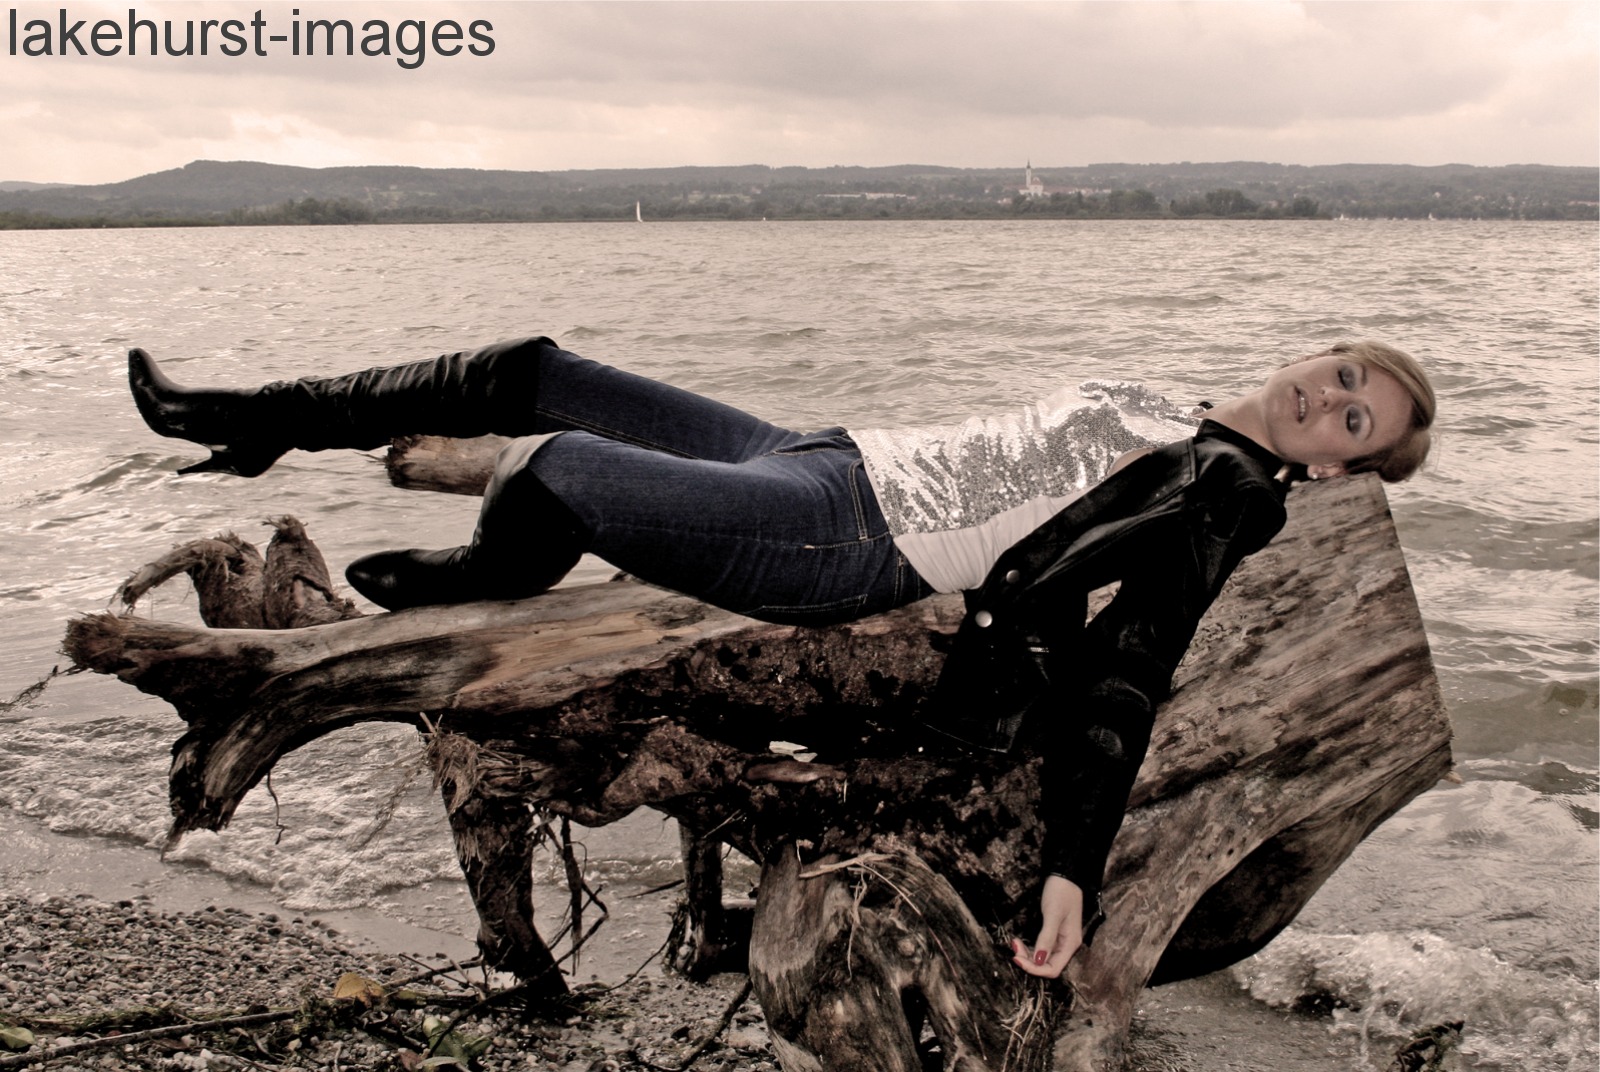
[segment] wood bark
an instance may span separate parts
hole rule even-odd
[[[119,588],[112,599],[130,609],[150,590],[180,573],[188,575],[198,595],[202,620],[214,628],[250,628],[289,629],[360,617],[352,601],[337,596],[324,559],[298,519],[287,515],[266,522],[274,531],[265,556],[252,544],[231,533],[187,543],[135,571]]]
[[[527,922],[527,807],[595,826],[649,805],[765,863],[749,961],[786,1068],[871,1069],[848,1024],[875,1024],[872,1050],[910,1060],[904,1037],[924,1018],[962,1069],[1114,1069],[1139,988],[1215,970],[1257,949],[1285,926],[1364,834],[1449,771],[1449,732],[1408,578],[1379,483],[1369,476],[1295,489],[1288,527],[1270,547],[1245,562],[1208,615],[1162,709],[1108,868],[1107,921],[1068,971],[1075,997],[1067,1016],[1063,988],[1033,985],[1045,1030],[1009,1056],[995,1031],[1036,1000],[998,948],[1012,933],[1031,938],[1040,846],[1038,757],[975,758],[932,751],[914,716],[932,688],[962,609],[958,597],[939,597],[847,626],[804,628],[761,623],[627,581],[559,590],[528,601],[408,611],[291,630],[193,628],[104,614],[72,622],[66,646],[77,665],[113,674],[172,703],[190,726],[173,758],[173,833],[220,826],[281,755],[316,736],[363,719],[414,721],[425,711],[458,842],[470,838],[487,944],[497,963],[536,973],[543,944]],[[842,1021],[802,1000],[810,987],[856,1009]],[[818,754],[810,764],[768,750],[772,740],[798,741]],[[877,875],[818,867],[871,855]],[[469,487],[471,468],[430,485]],[[915,887],[924,920],[894,890]],[[941,1004],[961,994],[972,1024]]]
[[[947,881],[913,853],[866,853],[845,859],[828,856],[804,863],[795,845],[777,846],[763,868],[750,945],[751,978],[781,1062],[789,1072],[817,1068],[911,1072],[934,1066],[954,1072],[1033,1072],[1048,1067],[1052,1034],[1062,1008],[1049,986],[1006,967],[1006,952]],[[923,1026],[931,1028],[931,1046],[921,1042]]]
[[[753,903],[743,898],[729,899],[724,896],[722,859],[725,849],[721,842],[685,823],[680,823],[680,840],[685,894],[676,908],[670,933],[667,962],[671,970],[701,981],[717,972],[747,972]]]
[[[551,998],[568,992],[556,960],[533,923],[534,814],[523,801],[509,796],[477,792],[471,758],[460,754],[463,741],[453,735],[431,734],[428,753],[444,802],[458,859],[479,917],[478,948],[488,964],[516,975],[534,998]]]
[[[494,435],[463,439],[433,436],[411,435],[395,440],[386,454],[385,465],[392,484],[410,489],[481,496],[488,482],[498,451],[513,440]]]

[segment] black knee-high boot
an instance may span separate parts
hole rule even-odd
[[[355,560],[345,569],[348,582],[366,598],[390,610],[487,600],[512,600],[536,595],[552,587],[573,568],[589,542],[589,534],[579,519],[529,468],[530,458],[547,437],[531,435],[509,444],[499,453],[470,544],[443,550],[402,550],[381,552]]]
[[[136,405],[149,427],[162,436],[185,439],[212,448],[210,458],[179,470],[183,473],[217,471],[252,477],[261,474],[288,450],[370,449],[402,435],[419,433],[467,438],[491,433],[516,436],[532,434],[542,348],[555,345],[547,338],[528,338],[399,366],[372,369],[335,377],[281,381],[250,389],[183,388],[167,378],[142,348],[129,351],[129,383]]]

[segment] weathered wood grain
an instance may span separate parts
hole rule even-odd
[[[978,928],[961,941],[990,950],[1011,933],[1030,936],[1039,875],[1038,757],[980,759],[931,751],[914,713],[932,688],[962,605],[946,596],[853,624],[814,630],[757,623],[673,594],[626,582],[563,589],[528,601],[417,610],[292,630],[198,629],[105,614],[74,621],[66,643],[74,660],[170,700],[190,727],[173,755],[174,832],[219,826],[281,755],[314,737],[360,720],[430,718],[453,824],[495,961],[537,975],[548,953],[526,920],[527,829],[515,818],[530,806],[594,826],[650,805],[765,862],[770,874],[750,955],[788,1068],[856,1068],[846,1031],[800,1008],[759,977],[781,961],[774,941],[796,947],[783,975],[834,960],[816,955],[841,925],[892,961],[883,926],[829,908],[814,934],[785,921],[779,900],[829,898],[775,868],[786,851],[802,866],[874,852],[899,876],[930,868],[932,902],[947,888]],[[1218,969],[1270,941],[1372,827],[1449,771],[1449,732],[1408,577],[1379,482],[1369,477],[1301,487],[1290,496],[1290,524],[1271,547],[1245,562],[1205,619],[1162,712],[1108,868],[1106,925],[1069,969],[1076,1000],[1070,1015],[1053,1018],[1054,1068],[1114,1069],[1137,992],[1150,978],[1177,979]],[[925,976],[889,973],[870,1016],[885,1032],[926,1012]],[[959,983],[977,1019],[1017,1005],[1018,978],[996,953],[988,991]],[[961,1035],[946,1021],[941,1043],[963,1048],[970,1069],[991,1068],[992,1043]],[[800,742],[819,754],[810,765],[767,752],[777,739]]]
[[[481,496],[488,482],[497,453],[511,440],[505,437],[491,435],[467,439],[412,435],[394,440],[385,457],[385,466],[392,484],[410,489]]]

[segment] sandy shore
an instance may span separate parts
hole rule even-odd
[[[10,846],[0,861],[0,1025],[21,1023],[34,1033],[38,1046],[61,1046],[190,1018],[298,1008],[310,999],[328,1000],[345,972],[391,986],[472,956],[465,920],[450,923],[458,933],[412,926],[366,911],[296,916],[252,891],[204,872],[163,864],[147,848],[58,835],[15,813],[0,812],[0,842]],[[665,976],[654,962],[635,972],[664,937],[669,896],[639,900],[607,924],[627,936],[599,947],[580,973],[579,1002],[562,1013],[533,1018],[491,1013],[470,1017],[455,1029],[460,1036],[491,1040],[476,1066],[487,1072],[646,1072],[654,1066],[676,1069],[699,1038],[722,1027],[693,1067],[698,1072],[777,1072],[759,1009],[747,998],[720,1027],[745,978],[723,975],[702,986]],[[1134,1024],[1129,1068],[1145,1072],[1387,1072],[1395,1043],[1370,1043],[1364,1059],[1360,1039],[1325,1020],[1272,1009],[1251,999],[1227,972],[1147,992]],[[102,1069],[398,1069],[424,1046],[423,1016],[455,1017],[484,980],[481,973],[452,971],[410,985],[440,998],[432,1009],[376,1010],[329,1020],[297,1033],[292,1018],[218,1034],[198,1032],[80,1051],[36,1066],[59,1072]]]
[[[34,1032],[37,1046],[71,1048],[93,1038],[171,1023],[306,1007],[321,1008],[310,1027],[292,1017],[217,1033],[197,1031],[70,1053],[42,1065],[56,1071],[108,1069],[390,1069],[414,1066],[425,1048],[424,1016],[452,1019],[471,1003],[482,973],[452,969],[420,981],[426,969],[451,963],[389,952],[313,920],[215,905],[185,912],[156,909],[148,897],[107,902],[85,895],[11,895],[0,896],[0,1023],[22,1024]],[[728,974],[701,986],[663,976],[654,965],[616,988],[581,987],[572,1008],[527,1019],[511,1012],[471,1014],[453,1030],[462,1038],[490,1040],[477,1065],[486,1072],[645,1072],[655,1067],[677,1068],[696,1040],[715,1032],[716,1040],[692,1066],[700,1072],[777,1072],[759,1011],[752,1000],[738,1002],[744,978]],[[1325,1021],[1269,1009],[1247,998],[1225,973],[1149,992],[1135,1026],[1130,1068],[1155,1072],[1328,1072],[1387,1067],[1392,1047],[1362,1061],[1357,1039],[1333,1033]],[[334,1015],[311,999],[329,999],[345,973],[435,996],[426,1008],[353,1007]]]
[[[648,973],[613,989],[580,987],[569,1007],[528,1018],[515,1012],[475,1011],[483,973],[381,952],[314,921],[212,905],[194,912],[162,912],[144,898],[105,903],[88,896],[6,895],[0,902],[0,1020],[33,1033],[36,1053],[66,1051],[42,1065],[58,1072],[79,1069],[388,1069],[420,1066],[429,1038],[428,1017],[460,1021],[450,1031],[462,1046],[487,1040],[475,1066],[484,1070],[637,1070],[676,1065],[695,1040],[715,1032],[720,1042],[694,1067],[710,1072],[775,1072],[754,1003],[740,1002],[725,1029],[718,1028],[742,992],[743,977],[721,976],[702,987]],[[110,1036],[217,1018],[252,1017],[252,1021],[228,1030],[184,1030],[171,1037],[118,1041]],[[336,987],[355,985],[355,976],[386,989],[393,997],[331,1003]]]
[[[120,1026],[124,1033],[182,1019],[299,1008],[310,999],[328,1000],[346,972],[390,986],[473,957],[468,920],[442,919],[440,930],[410,925],[367,910],[296,915],[252,890],[204,871],[164,864],[148,848],[56,834],[24,816],[0,812],[0,1028],[21,1023],[35,1035],[38,1049],[74,1045]],[[474,1066],[487,1071],[647,1070],[650,1062],[675,1068],[694,1042],[717,1027],[744,983],[743,976],[718,977],[703,987],[665,976],[653,962],[624,985],[577,984],[579,999],[570,1010],[530,1020],[508,1013],[473,1016],[455,1028],[459,1036],[492,1040]],[[401,1069],[404,1051],[421,1052],[425,1014],[451,1019],[471,1004],[483,973],[451,970],[409,986],[440,999],[432,1008],[368,1014],[350,1022],[325,1022],[297,1037],[293,1019],[235,1032],[207,1033],[87,1050],[36,1065],[57,1072],[78,1069]],[[617,983],[640,966],[665,937],[667,897],[656,897],[617,911],[629,939],[599,944],[578,977]],[[719,1044],[693,1066],[700,1072],[776,1072],[756,1004],[746,1000],[719,1034]],[[13,1053],[0,1044],[0,1069]],[[503,976],[488,981],[500,988],[513,981]]]

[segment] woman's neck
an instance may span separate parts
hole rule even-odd
[[[1260,405],[1259,392],[1254,393],[1220,403],[1207,410],[1205,418],[1225,426],[1233,431],[1250,439],[1267,451],[1277,453],[1267,433],[1267,424]]]

